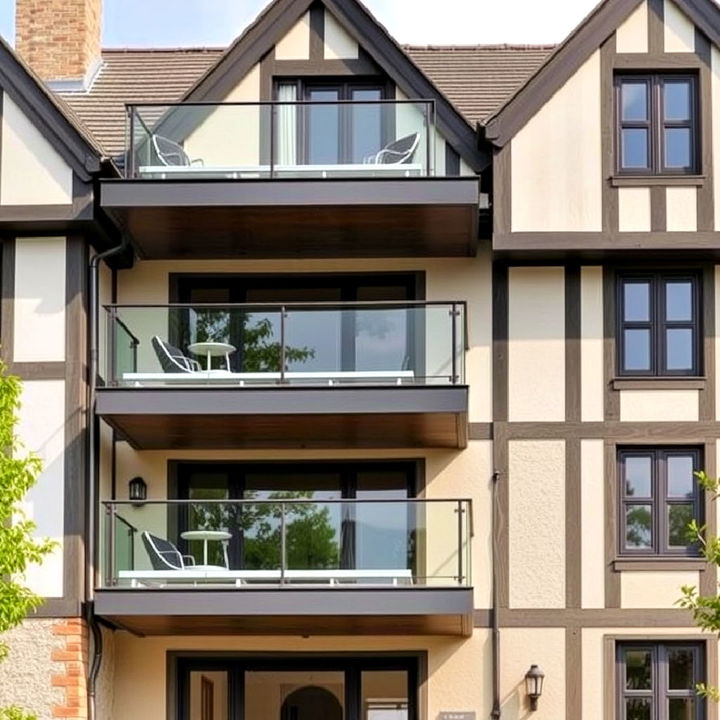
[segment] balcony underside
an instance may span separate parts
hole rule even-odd
[[[318,388],[218,389],[190,388],[142,389],[100,388],[97,394],[97,413],[136,449],[342,448],[410,448],[414,447],[461,448],[467,446],[467,419],[468,391],[466,386],[430,387],[415,388]]]
[[[414,634],[467,636],[472,633],[473,593],[471,588],[445,588],[327,589],[278,587],[273,589],[211,590],[110,590],[96,591],[94,612],[109,622],[139,635],[408,635]]]
[[[457,178],[430,178],[330,180],[110,180],[101,183],[101,206],[120,227],[129,232],[139,257],[147,259],[222,259],[226,258],[474,256],[477,251],[479,184],[477,177]]]

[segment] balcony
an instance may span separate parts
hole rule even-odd
[[[311,500],[312,493],[264,493],[264,499],[228,500],[169,500],[140,503],[115,501],[102,503],[101,578],[96,591],[96,612],[112,623],[140,634],[349,634],[468,634],[472,627],[471,543],[473,532],[470,500]]]
[[[433,101],[401,101],[296,102],[151,105],[128,105],[128,138],[124,179],[102,181],[101,205],[112,219],[130,234],[140,257],[151,259],[167,258],[452,256],[475,255],[478,238],[479,179],[475,176],[443,177],[436,163],[436,132]]]
[[[463,302],[366,302],[341,304],[106,306],[106,340],[102,350],[107,361],[104,383],[97,391],[97,413],[136,449],[226,449],[243,448],[464,447],[467,442],[468,389],[465,384],[466,310]]]

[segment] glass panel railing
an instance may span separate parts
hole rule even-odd
[[[465,305],[458,302],[368,302],[364,303],[284,305],[215,305],[111,306],[107,307],[108,384],[130,386],[194,384],[211,384],[228,386],[294,384],[348,385],[460,384],[464,382],[464,358],[466,346]]]
[[[200,588],[216,585],[239,588],[254,584],[274,584],[430,586],[471,586],[470,544],[472,539],[471,506],[470,500],[306,500],[279,495],[266,500],[105,502],[102,579],[105,587],[176,587],[185,585]]]
[[[199,103],[128,105],[126,167],[126,177],[163,179],[180,178],[266,179],[369,177],[423,177],[435,175],[435,109],[433,100],[372,100],[334,101],[313,100],[300,102],[238,103]]]

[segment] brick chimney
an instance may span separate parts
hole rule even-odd
[[[102,0],[16,0],[16,49],[20,55],[41,78],[56,89],[85,89],[92,80],[101,63],[101,26]]]

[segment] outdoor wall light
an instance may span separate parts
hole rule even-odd
[[[525,676],[526,692],[530,702],[530,711],[537,711],[538,700],[542,694],[545,674],[538,665],[532,664]]]
[[[131,501],[143,501],[147,499],[147,486],[143,478],[139,476],[136,476],[129,481],[129,492],[128,496]]]

